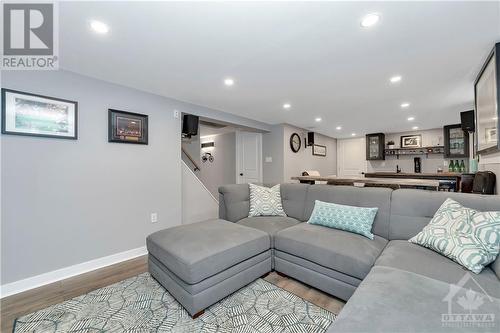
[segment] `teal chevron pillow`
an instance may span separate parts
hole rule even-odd
[[[375,238],[371,231],[374,220],[378,210],[378,208],[369,208],[343,205],[316,200],[314,208],[308,223],[338,229],[355,233],[362,235],[370,239]]]
[[[426,247],[447,257],[475,273],[479,274],[485,266],[494,261],[499,253],[500,249],[500,211],[480,212],[463,206],[459,203],[451,199],[447,199],[436,212],[434,216],[427,226],[419,233],[408,241]]]

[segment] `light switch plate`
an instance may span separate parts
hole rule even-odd
[[[272,157],[268,157],[270,156],[266,157],[265,158],[265,162],[268,163],[272,163]]]
[[[158,214],[156,213],[151,213],[150,220],[151,218],[151,223],[157,223],[158,221]]]
[[[174,110],[173,113],[174,118],[177,119],[180,117],[180,112],[178,110]]]

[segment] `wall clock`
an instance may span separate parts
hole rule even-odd
[[[290,144],[291,150],[295,153],[296,153],[300,150],[301,144],[301,140],[300,136],[296,133],[293,133],[290,138]]]

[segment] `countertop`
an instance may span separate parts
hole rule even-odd
[[[409,179],[401,178],[403,179],[393,178],[380,178],[348,177],[343,177],[329,176],[325,177],[321,176],[298,176],[290,178],[294,180],[311,181],[325,181],[333,183],[358,183],[371,184],[388,185],[411,186],[416,186],[431,187],[436,188],[440,185],[438,180],[424,179]]]
[[[414,177],[448,177],[446,178],[453,177],[461,177],[462,175],[463,174],[454,172],[428,173],[407,173],[403,172],[399,173],[393,172],[372,172],[370,173],[365,173],[365,177],[406,177],[404,178],[409,177],[409,178]]]

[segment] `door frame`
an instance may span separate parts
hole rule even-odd
[[[241,160],[240,162],[241,144],[242,144],[241,137],[242,133],[252,133],[257,135],[258,141],[258,150],[257,155],[259,162],[258,170],[259,174],[259,183],[263,183],[263,172],[262,149],[262,133],[255,132],[241,131],[235,131],[236,137],[236,184],[240,184],[243,183],[242,176],[240,176],[240,168]]]

